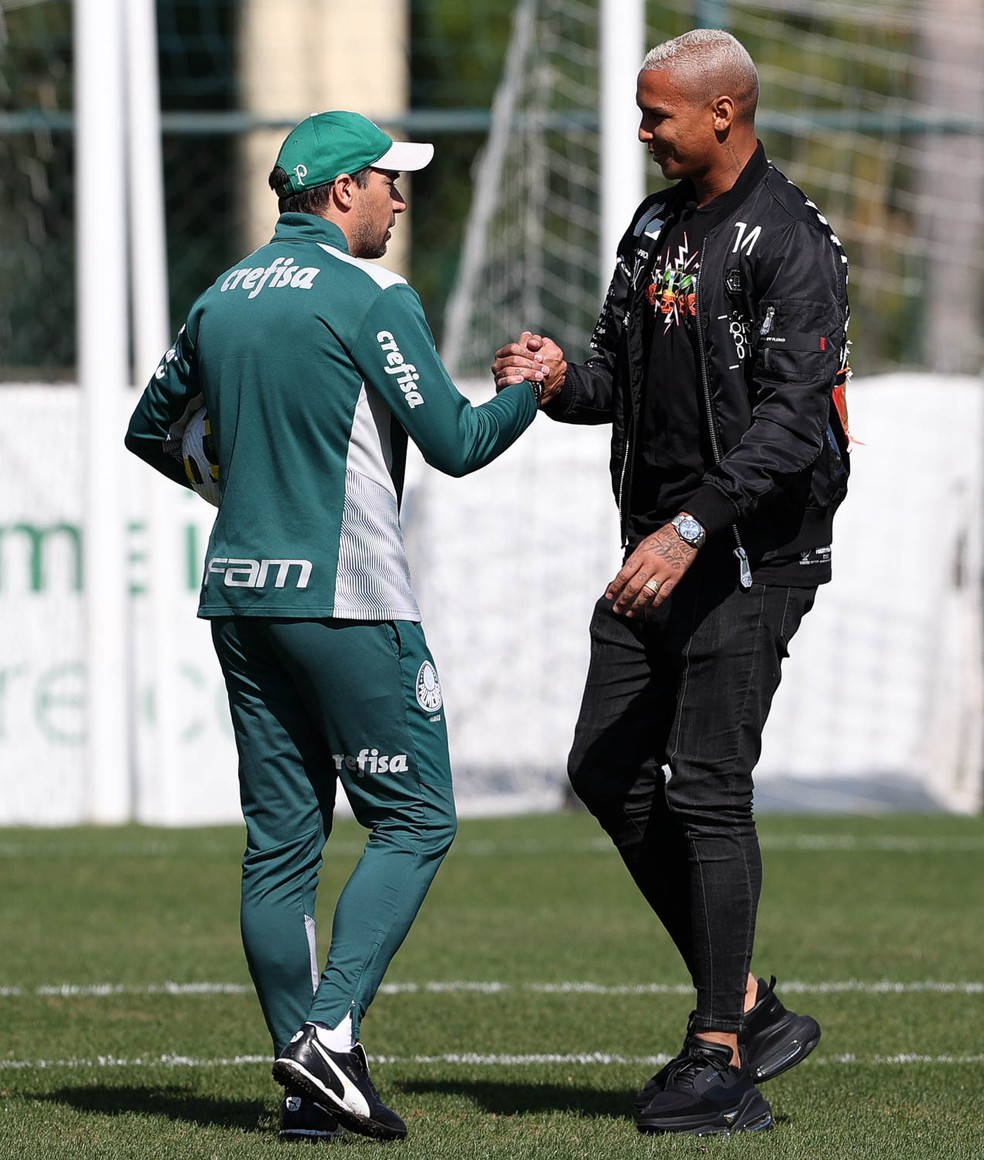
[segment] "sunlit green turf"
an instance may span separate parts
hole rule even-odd
[[[466,822],[362,1029],[378,1088],[409,1123],[410,1136],[389,1151],[410,1158],[601,1158],[728,1155],[811,1160],[861,1157],[980,1160],[984,1152],[984,821],[944,816],[863,818],[770,815],[760,819],[766,871],[756,968],[777,975],[787,1005],[817,1015],[825,1037],[809,1062],[763,1088],[777,1117],[773,1132],[722,1140],[639,1136],[629,1116],[632,1092],[650,1075],[655,1057],[677,1051],[692,998],[674,952],[591,818],[572,813]],[[238,931],[239,829],[0,830],[0,886],[5,903],[0,962],[0,1157],[258,1157],[284,1154],[274,1130],[279,1091],[269,1075],[269,1046],[243,960]],[[365,840],[357,826],[345,821],[337,826],[323,876],[322,931],[327,932],[331,901]],[[333,1148],[342,1155],[385,1147],[352,1136]]]

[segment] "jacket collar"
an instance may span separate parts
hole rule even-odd
[[[758,141],[756,149],[738,177],[731,189],[721,194],[711,203],[718,214],[725,216],[742,203],[753,187],[762,181],[770,167],[762,142]],[[675,215],[682,211],[686,204],[695,200],[695,189],[690,179],[684,179],[671,189],[667,207]]]
[[[317,244],[326,244],[345,253],[349,252],[346,237],[337,225],[319,216],[306,213],[282,213],[278,219],[273,240],[307,241]]]

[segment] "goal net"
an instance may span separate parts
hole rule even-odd
[[[761,76],[758,130],[772,161],[813,198],[836,228],[851,261],[852,313],[863,369],[870,374],[911,367],[976,374],[984,360],[984,153],[984,7],[977,0],[771,0],[664,0],[646,5],[648,47],[712,17],[747,45]],[[517,0],[511,44],[496,97],[488,142],[475,167],[473,205],[464,240],[458,280],[446,311],[443,350],[453,374],[483,374],[497,346],[525,328],[545,330],[576,357],[584,353],[611,270],[599,268],[600,209],[599,78],[600,5],[579,0]],[[639,121],[634,107],[626,108],[623,133],[634,136]],[[624,60],[625,70],[634,75],[646,48],[640,48],[639,60]],[[652,190],[663,184],[657,169],[648,167]]]
[[[473,207],[466,227],[458,281],[447,304],[442,354],[453,376],[486,372],[492,351],[525,329],[551,334],[567,351],[583,351],[594,324],[609,271],[599,271],[600,156],[597,129],[599,90],[598,5],[577,0],[519,0],[503,77],[494,101],[488,143],[475,166]]]

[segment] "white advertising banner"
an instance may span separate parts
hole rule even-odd
[[[94,770],[86,769],[87,674],[84,627],[83,514],[82,459],[84,455],[80,393],[72,387],[3,387],[0,432],[0,824],[66,824],[90,820]],[[221,676],[211,648],[208,625],[195,617],[202,561],[214,510],[191,493],[160,479],[167,502],[164,534],[153,540],[150,518],[156,475],[133,457],[127,456],[126,536],[128,564],[130,661],[127,703],[119,706],[119,719],[131,756],[125,815],[142,821],[191,824],[235,820],[238,816],[235,754]],[[161,739],[157,725],[164,700],[175,735]],[[156,650],[160,612],[170,634],[166,648]],[[159,667],[157,652],[169,659],[169,669]],[[121,441],[126,417],[117,422]]]
[[[79,393],[72,388],[50,394],[38,389],[7,388],[2,391],[3,408],[0,423],[0,788],[0,821],[68,823],[86,815],[86,791],[81,754],[85,736],[85,677],[82,608],[83,576],[80,497]]]
[[[852,429],[858,440],[850,495],[836,521],[833,583],[822,590],[793,645],[770,722],[757,778],[760,808],[876,809],[897,807],[977,810],[981,803],[981,534],[984,523],[984,391],[979,380],[900,375],[851,385]],[[416,461],[408,477],[404,521],[415,584],[445,694],[460,813],[553,809],[564,801],[566,761],[587,661],[590,609],[619,565],[619,550],[607,473],[607,430],[570,428],[541,419],[500,461],[464,480],[447,479]],[[0,824],[63,825],[92,821],[96,771],[86,767],[87,673],[83,560],[83,439],[79,393],[72,387],[6,386],[0,423]],[[196,617],[200,575],[214,509],[127,455],[128,694],[118,713],[130,757],[120,815],[149,823],[180,825],[238,821],[236,759],[222,680],[206,623]]]

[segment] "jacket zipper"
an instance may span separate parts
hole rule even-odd
[[[617,506],[619,517],[621,548],[625,548],[627,544],[627,518],[623,508],[625,484],[630,454],[631,436],[630,432],[626,431],[625,442],[619,479]],[[631,324],[631,312],[627,311],[625,315],[624,326],[628,330]],[[632,426],[635,422],[634,410],[630,401]],[[626,362],[631,364],[631,359]]]
[[[707,374],[706,357],[701,318],[700,299],[700,270],[695,274],[695,324],[697,335],[702,391],[712,453],[716,465],[720,464],[722,456],[714,420],[709,379]],[[746,552],[742,543],[738,527],[735,522],[731,527],[736,546],[734,552],[739,564],[740,585],[744,589],[748,590],[753,582]]]
[[[627,440],[625,452],[623,459],[619,482],[618,505],[620,528],[621,545],[624,550],[627,544],[627,537],[626,516],[623,507],[625,479],[628,461],[628,442]]]

